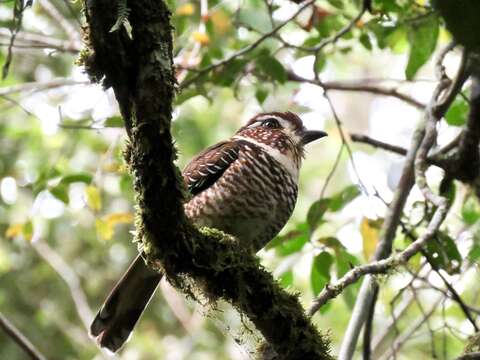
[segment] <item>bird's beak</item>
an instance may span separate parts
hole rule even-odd
[[[326,132],[317,130],[304,130],[302,133],[301,137],[302,139],[302,144],[305,145],[316,140],[326,136],[328,136],[328,134]]]

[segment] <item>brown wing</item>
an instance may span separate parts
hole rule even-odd
[[[186,167],[183,172],[183,177],[186,184],[192,195],[195,195],[208,188],[217,181],[220,177],[237,158],[240,148],[240,143],[233,141],[225,141],[214,145],[206,149],[197,155]]]

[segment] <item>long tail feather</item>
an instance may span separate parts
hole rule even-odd
[[[139,254],[132,263],[126,272],[113,289],[97,314],[91,325],[90,330],[91,336],[95,337],[97,342],[102,348],[106,348],[112,352],[116,352],[128,339],[135,325],[148,304],[158,285],[163,275],[147,267]]]

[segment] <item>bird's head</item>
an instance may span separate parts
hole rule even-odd
[[[246,125],[239,129],[234,138],[246,140],[261,147],[272,156],[283,163],[286,161],[293,162],[292,166],[296,168],[298,172],[304,152],[305,145],[327,135],[324,131],[311,130],[307,130],[299,116],[291,112],[271,112],[258,114],[248,121]]]

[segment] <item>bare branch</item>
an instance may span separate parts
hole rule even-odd
[[[80,51],[81,47],[81,43],[77,41],[73,42],[67,40],[63,40],[44,35],[28,32],[21,32],[16,35],[15,42],[12,46],[15,47],[29,48],[50,49],[62,52],[76,54]],[[10,34],[8,30],[0,27],[0,40],[9,41],[10,37]]]
[[[409,96],[400,92],[395,87],[384,87],[367,83],[363,81],[350,81],[346,82],[338,81],[333,81],[323,82],[318,79],[308,79],[300,76],[291,71],[287,71],[288,79],[294,82],[308,83],[319,86],[326,90],[350,91],[355,92],[363,92],[393,97],[403,101],[417,108],[422,109],[426,108],[424,104]]]
[[[91,83],[87,81],[79,81],[71,79],[65,78],[57,79],[45,82],[30,82],[9,86],[4,87],[0,87],[0,96],[7,96],[15,93],[33,91],[31,92],[35,92],[52,89],[65,86],[80,85],[88,85]]]
[[[71,297],[75,305],[75,307],[80,319],[87,330],[89,329],[89,325],[93,317],[93,315],[88,303],[85,293],[81,287],[79,278],[69,265],[65,261],[58,253],[56,253],[45,241],[38,239],[36,240],[32,240],[32,246],[37,252],[55,271],[66,283],[70,291]]]
[[[455,360],[476,360],[480,359],[480,352],[473,352],[462,355]]]
[[[393,344],[390,351],[383,356],[378,359],[383,360],[391,359],[394,353],[395,353],[415,334],[434,313],[438,306],[444,298],[441,296],[435,299],[431,308],[415,321],[405,330],[402,333],[401,337],[398,338]]]
[[[367,144],[375,148],[379,148],[403,156],[407,155],[407,149],[402,147],[391,144],[374,139],[366,135],[360,134],[350,134],[350,137],[353,142],[357,142]]]
[[[0,311],[0,328],[33,360],[46,360],[45,356],[42,355],[30,341],[27,337],[20,332]]]

